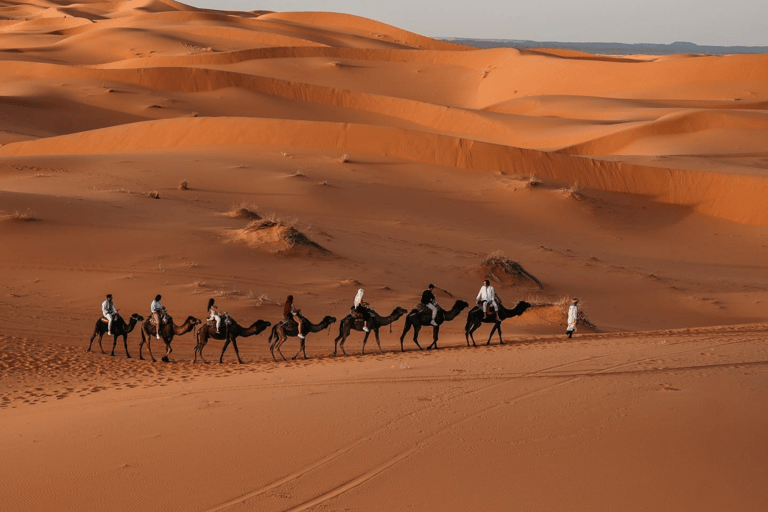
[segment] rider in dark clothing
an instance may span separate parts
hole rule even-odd
[[[426,305],[430,304],[431,303],[436,300],[435,296],[432,291],[433,287],[435,286],[430,284],[429,288],[422,293],[421,302],[421,304]]]
[[[436,326],[437,324],[435,320],[438,310],[438,305],[435,297],[432,291],[435,287],[433,284],[429,284],[428,289],[423,292],[420,303],[432,311],[431,325]]]

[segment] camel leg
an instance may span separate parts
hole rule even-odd
[[[142,339],[140,343],[139,348],[140,360],[144,360],[142,350],[143,352],[143,345],[145,344],[147,336],[145,333],[145,329],[142,325],[141,332],[140,330]]]
[[[281,346],[287,339],[287,335],[283,338],[279,339],[276,343],[276,347],[275,347],[282,358],[285,362],[287,360],[281,351]]]
[[[150,356],[150,359],[153,361],[151,362],[156,362],[156,359],[155,359],[151,350],[151,338],[152,336],[151,335],[147,337],[147,345]]]
[[[475,341],[473,336],[473,332],[478,328],[480,324],[476,324],[470,315],[467,321],[465,328],[465,336],[468,348],[470,345],[470,338],[473,346],[476,346]]]
[[[376,341],[379,349],[381,354],[383,354],[383,351],[381,347],[379,335],[379,329],[375,329],[374,332]]]
[[[305,339],[300,339],[300,345],[299,349],[297,353],[291,360],[295,360],[302,351],[304,351],[304,359],[308,359],[307,358],[305,351]]]
[[[113,334],[114,339],[113,344],[112,350],[110,355],[113,357],[114,355],[115,350],[118,337],[118,335]]]
[[[147,341],[146,341],[148,349],[152,362],[156,362],[156,359],[155,359],[151,350],[151,340],[153,335],[152,334],[148,332],[147,337]]]
[[[468,322],[468,326],[467,330],[465,334],[468,335],[467,345],[469,346],[469,341],[471,338],[472,344],[472,346],[477,347],[476,343],[474,339],[473,333],[481,326],[481,323],[471,322],[473,323]]]
[[[472,342],[472,346],[475,347],[477,346],[473,335],[474,331],[478,329],[480,325],[473,325],[468,332],[470,338]],[[468,347],[469,345],[469,340],[467,343]]]
[[[231,342],[231,340],[230,339],[226,339],[225,343],[224,343],[220,357],[220,361],[218,362],[222,363],[223,361],[223,356],[228,346]]]
[[[361,354],[365,354],[365,348],[368,338],[370,334],[370,330],[369,332],[366,332],[362,343],[362,350]],[[375,334],[377,331],[378,330],[374,330]]]
[[[333,356],[337,356],[337,352],[339,341],[342,338],[342,334],[340,334],[334,341],[334,349]]]
[[[243,364],[243,363],[239,355],[239,350],[237,346],[236,341],[235,339],[229,340],[231,339],[227,339],[222,350],[220,358],[220,363],[224,362],[223,361],[223,357],[224,353],[226,350],[227,346],[231,343],[235,351],[237,359],[239,364]]]
[[[92,344],[94,340],[98,334],[98,329],[95,329],[93,333],[89,343],[89,347],[87,348],[86,352],[90,352],[92,347]]]
[[[127,339],[128,334],[127,333],[123,335],[124,345],[124,347],[126,352],[126,356],[127,358],[131,358],[131,357],[128,350]]]
[[[344,345],[347,337],[351,334],[351,330],[345,332],[346,330],[340,327],[340,332],[339,337],[335,340],[338,341],[338,346],[342,351],[345,356],[347,355]],[[336,343],[335,345],[334,352],[334,356],[338,355],[337,354]]]
[[[203,350],[208,340],[207,329],[201,329],[198,334],[198,340],[197,344],[195,348],[195,353],[193,363],[197,361],[197,357],[199,353],[199,355],[204,364],[208,364],[203,355]]]
[[[236,345],[236,340],[234,337],[232,340],[232,345],[235,351],[239,364],[243,364],[242,360],[239,354],[239,350],[237,344]],[[223,357],[223,353],[222,351],[222,355]]]
[[[94,332],[90,340],[89,345],[87,352],[91,352],[92,344],[97,335],[99,338],[99,344],[102,354],[105,353],[102,347],[102,340],[103,336],[107,331],[103,331],[99,328],[100,326],[100,322],[97,322]]]
[[[350,332],[345,334],[345,335],[341,340],[339,344],[340,347],[345,357],[347,354],[345,350],[345,344],[347,337],[351,334],[351,330]]]
[[[403,342],[405,337],[407,333],[410,329],[411,327],[411,323],[408,317],[406,317],[404,324],[404,330],[400,338],[401,348],[401,352],[404,352]]]
[[[437,350],[438,348],[437,344],[439,332],[439,325],[433,327],[433,343],[426,349],[428,350],[433,348]]]
[[[171,342],[172,341],[166,341],[165,338],[162,338],[165,343],[166,347],[166,354],[161,358],[163,362],[169,362],[169,356],[172,351]]]
[[[102,354],[103,354],[107,353],[103,350],[102,344],[102,341],[104,334],[105,333],[100,332],[99,335],[99,346]]]
[[[501,322],[499,322],[497,323],[498,329],[497,327],[499,338],[499,343],[500,345],[504,345],[505,344],[502,338],[502,335]],[[490,343],[490,338],[489,341]]]
[[[418,323],[413,325],[414,333],[413,340],[414,342],[420,350],[424,350],[421,346],[418,341],[418,335],[421,327]]]

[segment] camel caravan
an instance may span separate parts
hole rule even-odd
[[[167,363],[172,352],[171,343],[175,337],[194,331],[196,342],[193,362],[200,360],[207,363],[203,356],[203,351],[210,338],[225,341],[219,358],[220,364],[230,344],[235,352],[238,362],[242,363],[237,343],[238,338],[257,335],[272,325],[268,320],[257,320],[249,326],[242,326],[226,313],[220,313],[214,299],[209,299],[206,322],[189,315],[181,324],[177,324],[161,303],[162,295],[157,295],[150,305],[150,313],[146,319],[135,312],[126,322],[115,307],[112,295],[108,294],[102,305],[102,317],[97,320],[87,351],[91,351],[94,340],[98,335],[99,347],[103,355],[102,339],[105,335],[113,337],[111,356],[115,353],[118,337],[122,337],[127,358],[131,358],[126,339],[138,324],[141,335],[139,358],[144,361],[143,348],[146,343],[151,361],[156,362],[151,346],[153,338],[165,344],[165,353],[160,359]],[[373,332],[379,352],[383,353],[379,336],[380,329],[395,322],[405,316],[404,326],[400,339],[401,351],[405,351],[404,340],[409,331],[413,329],[413,341],[419,349],[424,350],[417,337],[422,327],[432,327],[432,341],[426,349],[437,349],[441,324],[454,320],[470,304],[457,299],[449,310],[444,309],[438,304],[433,291],[436,287],[431,284],[423,292],[420,302],[410,311],[398,306],[387,316],[380,315],[363,299],[364,290],[359,288],[349,313],[339,322],[339,333],[334,342],[333,356],[337,355],[339,349],[346,356],[345,343],[353,330],[363,332],[362,351],[364,355],[369,335]],[[486,346],[490,344],[494,334],[498,333],[499,343],[503,344],[501,324],[506,319],[521,315],[532,305],[521,300],[511,309],[505,308],[488,280],[484,280],[476,299],[476,305],[468,311],[465,328],[466,346],[477,346],[473,335],[482,324],[493,324]],[[278,361],[275,351],[283,360],[287,359],[280,349],[289,337],[299,337],[299,349],[292,359],[296,359],[301,353],[306,360],[306,336],[330,328],[337,318],[327,315],[317,324],[304,317],[294,303],[293,295],[289,295],[284,305],[283,318],[272,327],[268,339],[270,352],[274,361]],[[578,300],[574,299],[568,312],[568,337],[572,336],[578,314],[576,307]]]

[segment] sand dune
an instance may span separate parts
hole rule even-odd
[[[766,365],[765,305],[768,300],[768,68],[766,55],[695,56],[599,56],[564,50],[475,49],[429,38],[372,20],[339,13],[224,12],[157,0],[78,2],[0,2],[0,424],[4,462],[0,489],[9,510],[595,510],[749,510],[763,510],[764,456]],[[211,338],[195,365],[196,330],[174,337],[169,364],[147,360],[165,354],[164,342],[143,339],[137,325],[124,341],[106,336],[86,353],[105,293],[112,293],[123,317],[148,316],[151,299],[159,292],[174,319],[205,318],[209,297],[242,326],[281,320],[287,294],[311,321],[331,315],[340,321],[306,337],[307,360],[273,362],[267,332],[237,338],[238,365],[232,344]],[[401,316],[375,334],[352,331],[344,346],[349,356],[333,358],[336,336],[359,288],[380,315],[414,307],[430,282],[442,307],[474,302],[483,278],[491,279],[507,307],[523,299],[533,305],[522,316],[506,319],[488,347],[490,323],[475,332],[476,348],[465,337],[467,309],[440,325],[438,351],[419,351]],[[565,339],[566,307],[579,296],[582,318],[574,339]],[[299,349],[298,338],[289,338],[281,351],[292,357]],[[429,346],[433,330],[424,326],[417,340]]]

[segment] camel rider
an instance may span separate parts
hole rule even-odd
[[[494,312],[498,312],[498,307],[496,301],[494,288],[490,284],[489,280],[483,280],[483,286],[482,286],[476,299],[478,303],[482,303],[482,309],[485,317],[487,318],[488,314],[488,307],[489,305],[493,307]]]
[[[573,334],[576,329],[576,326],[578,318],[578,305],[579,299],[574,297],[569,307],[568,312],[568,322],[566,334],[571,339]]]
[[[369,326],[371,322],[371,317],[370,313],[368,309],[369,305],[368,303],[363,301],[364,290],[361,287],[358,291],[355,297],[354,302],[353,311],[357,313],[362,317],[364,321],[363,329],[366,333],[370,331]]]
[[[159,293],[155,298],[151,304],[151,314],[154,319],[156,327],[156,335],[157,339],[160,339],[161,317],[165,312],[165,307],[160,303],[161,297]]]
[[[303,317],[300,310],[295,307],[293,295],[288,295],[284,307],[284,313],[283,324],[286,324],[291,321],[297,322],[298,330],[298,337],[304,340],[305,336],[303,329],[302,321]]]
[[[429,284],[428,289],[423,292],[420,303],[428,308],[432,311],[431,326],[437,326],[436,320],[435,321],[439,306],[433,293],[433,289],[435,288],[434,284]]]
[[[207,310],[208,314],[208,321],[215,321],[216,325],[216,330],[217,334],[220,333],[221,317],[215,304],[215,298],[210,298],[208,302],[208,306]]]
[[[112,294],[106,294],[106,300],[102,304],[102,311],[103,315],[108,321],[108,330],[107,335],[112,335],[111,330],[113,319],[117,314],[117,311],[114,306],[112,299]]]

